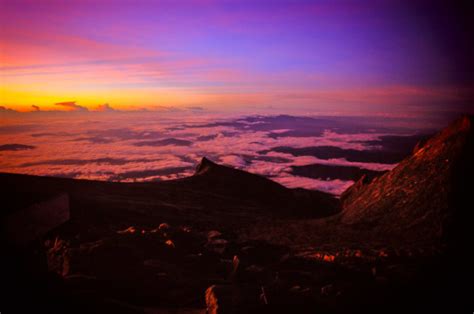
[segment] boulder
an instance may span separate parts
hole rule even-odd
[[[236,304],[240,300],[234,288],[230,285],[213,285],[207,289],[205,293],[205,297],[207,309],[207,313],[210,314],[235,313]]]
[[[222,233],[216,230],[213,230],[209,231],[207,235],[208,239],[218,238],[222,236]]]

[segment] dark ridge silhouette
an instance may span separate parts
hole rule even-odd
[[[338,200],[326,193],[301,189],[288,189],[277,183],[258,175],[216,164],[204,157],[197,167],[195,175],[183,179],[143,183],[119,183],[46,177],[0,173],[0,187],[6,196],[4,202],[8,208],[18,207],[29,199],[41,199],[42,195],[50,196],[56,193],[70,193],[72,215],[83,215],[87,217],[101,217],[107,220],[117,220],[124,219],[130,222],[157,216],[175,221],[183,218],[187,221],[213,221],[217,215],[223,215],[219,223],[226,224],[234,224],[240,219],[256,213],[271,215],[288,215],[318,217],[330,215],[339,211]],[[145,175],[165,175],[170,171],[157,169]],[[126,177],[142,176],[142,173],[128,173]],[[138,203],[145,208],[138,211]],[[237,216],[237,220],[229,217]]]
[[[253,199],[264,205],[272,208],[277,212],[289,212],[295,215],[320,216],[326,216],[336,213],[339,209],[339,201],[329,194],[322,192],[303,189],[290,189],[286,188],[280,184],[259,175],[217,164],[204,157],[197,167],[195,176],[185,179],[194,182],[202,186],[205,186],[207,190],[224,195],[232,195],[238,198],[245,199]]]

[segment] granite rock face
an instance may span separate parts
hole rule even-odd
[[[412,155],[399,163],[397,167],[381,176],[375,178],[370,182],[362,179],[342,196],[343,208],[340,221],[345,224],[366,228],[370,227],[375,234],[400,237],[413,241],[447,240],[448,232],[453,230],[455,224],[472,210],[469,208],[474,190],[472,186],[474,153],[474,141],[473,118],[469,116],[464,116],[453,123],[423,144],[418,146]]]

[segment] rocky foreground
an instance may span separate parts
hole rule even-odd
[[[17,312],[25,312],[33,305],[40,312],[191,313],[342,313],[375,311],[380,312],[423,312],[445,309],[451,312],[472,311],[473,302],[467,285],[472,282],[472,266],[468,251],[472,245],[470,211],[473,192],[469,181],[473,173],[473,118],[467,116],[458,120],[431,139],[417,146],[414,153],[393,170],[370,180],[363,178],[338,199],[320,192],[286,188],[262,177],[218,165],[204,158],[193,177],[167,182],[126,184],[0,174],[1,189],[5,192],[6,218],[10,238],[6,238],[6,256],[2,261],[2,276],[9,290],[3,293],[2,307]],[[12,244],[11,235],[24,227],[11,218],[32,202],[38,204],[56,194],[67,195],[69,201],[63,209],[70,211],[67,222],[26,244]]]

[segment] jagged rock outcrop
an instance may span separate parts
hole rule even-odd
[[[474,191],[471,182],[473,175],[473,149],[474,145],[473,116],[463,116],[422,145],[418,146],[412,155],[404,160],[393,170],[375,179],[368,184],[361,181],[342,195],[343,209],[340,219],[342,223],[373,230],[375,234],[393,235],[404,238],[413,242],[437,239],[446,240],[449,232],[451,236],[455,236],[457,227],[469,213]]]
[[[358,195],[359,192],[364,189],[365,186],[367,185],[371,182],[370,178],[366,175],[364,175],[352,185],[344,191],[340,197],[342,201],[349,203],[353,198],[353,196]]]

